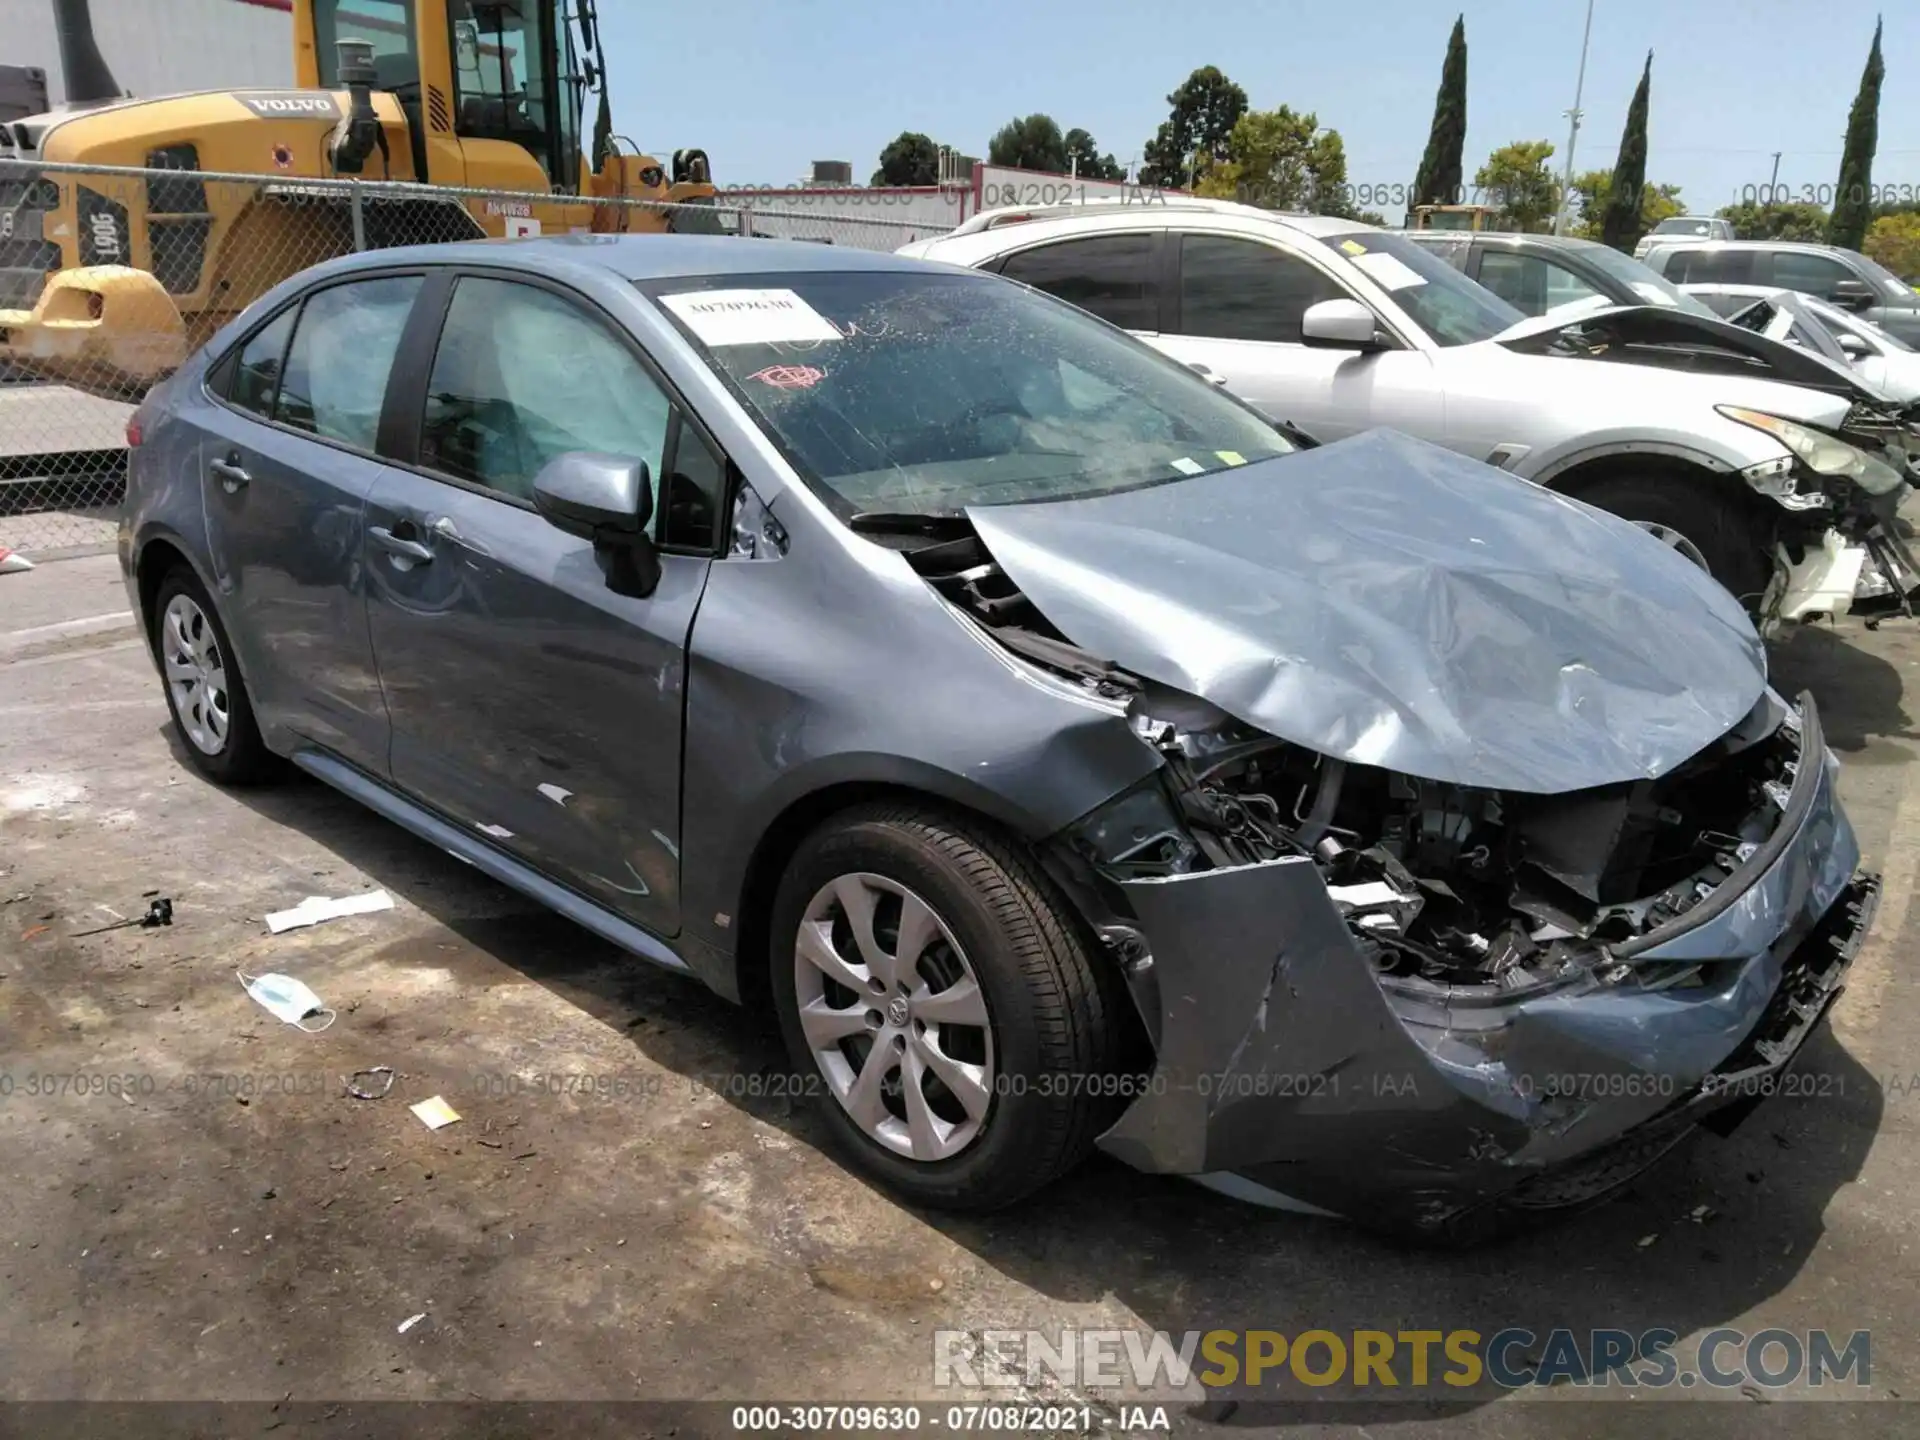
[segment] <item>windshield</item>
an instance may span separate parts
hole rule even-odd
[[[419,63],[414,50],[413,0],[320,0],[316,0],[314,11],[316,54],[321,88],[341,89],[337,44],[340,39],[359,39],[371,45],[376,79],[375,88],[386,91],[401,91],[420,82]]]
[[[1630,289],[1643,303],[1673,307],[1690,313],[1718,318],[1713,310],[1698,299],[1683,292],[1665,277],[1644,264],[1607,246],[1596,246],[1582,251],[1584,258],[1597,269]]]
[[[1197,374],[1063,302],[993,276],[923,271],[848,271],[677,278],[642,285],[725,381],[797,470],[846,519],[858,514],[952,515],[971,505],[1059,499],[1109,493],[1204,474],[1288,453],[1292,448],[1271,425]]]
[[[1453,346],[1487,340],[1526,318],[1521,311],[1471,279],[1421,245],[1393,233],[1375,230],[1360,230],[1323,237],[1323,244],[1342,255],[1378,285],[1440,346]]]
[[[1675,234],[1706,237],[1713,235],[1714,227],[1711,219],[1688,217],[1671,217],[1658,223],[1651,233],[1664,235]]]

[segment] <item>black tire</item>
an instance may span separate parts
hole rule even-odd
[[[150,644],[160,666],[163,689],[181,746],[192,766],[207,778],[224,785],[254,784],[274,778],[281,772],[281,761],[267,749],[255,721],[249,696],[218,610],[197,578],[184,565],[176,564],[164,575],[156,589],[148,624]],[[168,638],[164,632],[167,614],[176,597],[183,597],[197,607],[210,633],[214,653],[219,657],[227,728],[218,749],[211,753],[191,734],[195,726],[182,714],[174,686],[167,678]]]
[[[818,1105],[841,1146],[859,1169],[913,1203],[950,1210],[987,1211],[1010,1205],[1055,1180],[1081,1161],[1126,1102],[1102,1094],[1101,1077],[1119,1077],[1128,1051],[1127,998],[1121,978],[1091,953],[1092,942],[1058,890],[1018,848],[982,825],[907,804],[873,804],[838,815],[804,840],[788,867],[774,903],[770,949],[772,993],[782,1033],[803,1086],[820,1085]],[[984,1120],[969,1146],[947,1159],[920,1160],[895,1152],[865,1132],[834,1093],[801,1028],[795,971],[796,936],[816,894],[840,876],[869,873],[904,887],[932,907],[967,956],[985,999],[991,1029],[994,1081]]]
[[[1666,527],[1684,536],[1699,553],[1710,573],[1752,613],[1757,613],[1773,573],[1770,539],[1753,506],[1732,489],[1737,480],[1720,481],[1681,474],[1652,473],[1602,479],[1571,491],[1575,498],[1627,520]]]

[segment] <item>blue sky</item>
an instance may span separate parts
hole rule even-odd
[[[1194,67],[1214,63],[1245,88],[1255,108],[1287,104],[1342,132],[1353,184],[1409,182],[1424,145],[1448,31],[1461,4],[1410,0],[1292,3],[1287,0],[1052,0],[977,0],[958,6],[891,0],[707,0],[694,6],[647,0],[598,0],[614,79],[616,127],[659,156],[686,144],[707,149],[719,183],[792,183],[814,159],[850,159],[864,181],[885,142],[908,128],[977,154],[1006,119],[1038,110],[1088,130],[1122,161],[1135,156],[1168,111],[1164,98]],[[1834,183],[1845,122],[1871,37],[1877,5],[1863,0],[1596,0],[1575,168],[1613,164],[1627,105],[1647,49],[1654,50],[1648,179],[1682,185],[1691,209],[1712,210],[1768,179],[1774,150],[1783,150],[1779,182],[1796,188]],[[1516,139],[1550,138],[1561,166],[1579,56],[1584,0],[1471,0],[1464,5],[1469,51],[1468,178],[1492,148]],[[1874,183],[1920,186],[1920,5],[1886,3],[1886,66]]]

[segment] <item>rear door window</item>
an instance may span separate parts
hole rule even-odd
[[[332,285],[311,295],[303,304],[288,351],[272,415],[278,422],[361,450],[373,451],[389,375],[402,332],[422,280],[418,275],[381,277]]]
[[[1265,243],[1225,236],[1188,233],[1180,237],[1180,334],[1194,337],[1301,343],[1303,314],[1313,304],[1329,299],[1353,298],[1341,285],[1307,261]]]
[[[1745,284],[1753,281],[1755,252],[1745,250],[1692,249],[1678,251],[1669,255],[1663,272],[1676,284],[1701,283]]]
[[[1146,232],[1088,237],[1045,245],[1013,254],[1003,264],[999,273],[1069,302],[1121,328],[1150,331],[1159,329],[1159,294],[1155,273],[1158,233]]]

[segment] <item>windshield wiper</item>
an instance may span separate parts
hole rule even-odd
[[[851,517],[847,523],[856,533],[883,534],[918,534],[943,539],[958,538],[972,533],[972,527],[965,515],[957,512],[860,512]]]

